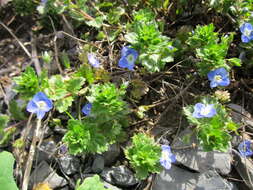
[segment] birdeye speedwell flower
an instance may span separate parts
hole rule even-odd
[[[215,114],[216,116],[216,110],[214,106],[214,104],[208,104],[206,105],[202,103],[197,103],[197,105],[196,103],[194,107],[194,111],[192,115],[192,116],[196,118],[210,118],[214,116]]]
[[[34,113],[36,114],[38,119],[42,119],[44,117],[45,113],[51,110],[53,106],[53,102],[42,92],[38,92],[38,93],[34,95],[33,99],[29,101],[28,105],[27,103],[27,108],[26,108],[28,112]]]
[[[90,103],[88,103],[84,105],[82,109],[83,114],[88,115],[86,116],[90,115],[91,110],[92,108],[92,104]]]
[[[165,169],[169,170],[171,167],[171,163],[172,163],[176,162],[176,158],[174,154],[172,154],[170,146],[166,145],[163,145],[161,146],[162,150],[162,154],[160,159],[160,163]]]
[[[126,68],[130,70],[133,70],[134,66],[134,64],[138,56],[138,55],[137,51],[132,48],[126,47],[126,46],[122,48],[121,53],[121,57],[119,61],[118,66],[122,68]]]
[[[253,28],[252,24],[248,23],[245,23],[241,25],[240,28],[241,34],[242,32],[241,39],[243,43],[248,43],[253,40]]]
[[[248,140],[245,140],[243,141],[239,144],[238,149],[242,157],[243,155],[243,157],[252,156],[253,154],[253,146],[252,142]]]
[[[219,86],[228,86],[230,83],[229,75],[225,68],[219,68],[217,69],[216,69],[212,71],[210,71],[207,75],[210,82],[210,87],[213,88]]]
[[[95,68],[99,68],[100,67],[100,63],[96,57],[94,53],[88,53],[87,56],[89,64]]]

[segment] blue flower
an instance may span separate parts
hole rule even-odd
[[[252,145],[251,141],[247,140],[242,141],[240,144],[239,143],[238,149],[241,155],[241,156],[245,157],[253,155]]]
[[[38,93],[34,95],[33,99],[29,101],[26,108],[28,112],[34,113],[36,114],[38,119],[42,119],[44,117],[45,113],[51,110],[53,106],[52,100],[51,100],[42,92],[38,92]]]
[[[253,41],[253,26],[249,23],[245,23],[241,25],[240,30],[242,34],[241,37],[241,39],[243,43],[247,43],[251,41],[252,39]]]
[[[216,116],[216,109],[215,109],[213,104],[208,104],[206,105],[201,103],[197,103],[194,107],[194,111],[192,115],[193,117],[198,118],[210,118],[214,116],[215,114]]]
[[[228,86],[230,83],[229,75],[225,68],[218,68],[218,69],[211,71],[207,74],[209,81],[211,81],[210,86],[212,88],[219,86]]]
[[[88,53],[88,56],[87,54],[89,64],[95,68],[99,68],[100,67],[100,63],[97,59],[94,53]]]
[[[169,170],[171,167],[171,163],[172,163],[176,162],[176,158],[174,154],[172,154],[170,146],[166,145],[163,145],[161,146],[162,150],[162,154],[160,159],[160,163],[165,169]]]
[[[118,66],[122,68],[126,68],[130,70],[133,70],[134,66],[134,64],[138,56],[138,55],[137,51],[131,48],[125,46],[125,47],[122,48],[121,53],[121,57],[119,61]]]
[[[83,114],[88,115],[86,116],[90,115],[91,110],[92,108],[92,104],[90,103],[88,103],[84,105],[82,109]]]

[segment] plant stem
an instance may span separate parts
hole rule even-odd
[[[28,157],[25,171],[23,180],[22,189],[23,190],[27,190],[28,188],[29,181],[30,177],[31,170],[34,157],[35,152],[36,144],[39,138],[39,133],[41,126],[41,119],[38,119],[37,121],[37,125],[34,133],[35,133],[33,137],[32,144],[31,144],[29,153]]]

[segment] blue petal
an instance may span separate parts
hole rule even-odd
[[[244,33],[245,27],[245,23],[241,25],[240,28],[241,33]]]
[[[210,82],[210,87],[213,88],[218,86],[218,83],[214,80]]]
[[[88,57],[87,55],[89,63],[89,64],[94,67],[97,68],[101,67],[100,66],[100,63],[96,58],[95,54],[91,53],[88,53]]]
[[[214,78],[216,74],[215,71],[211,71],[206,75],[208,76],[208,80],[212,81]]]
[[[31,99],[27,105],[26,109],[28,112],[35,113],[38,109],[38,107],[36,103],[32,100]]]
[[[134,65],[130,65],[126,57],[121,57],[123,58],[120,58],[118,65],[119,67],[124,68],[128,68],[129,69],[130,67],[130,70],[133,69]]]
[[[92,108],[92,104],[90,103],[88,103],[84,105],[82,109],[83,114],[88,115],[86,116],[90,115],[91,110]]]
[[[241,155],[242,156],[244,157],[253,155],[252,145],[251,141],[247,140],[245,140],[239,144],[238,149]]]
[[[214,116],[215,114],[216,116],[216,112],[217,113],[215,108],[213,108],[215,107],[211,108],[209,113],[205,115],[205,117],[210,118]]]
[[[246,29],[250,31],[252,31],[253,30],[253,26],[249,23],[245,23],[245,26],[244,31]]]
[[[250,40],[248,37],[242,34],[241,37],[241,41],[244,43],[248,43]]]
[[[127,56],[128,52],[130,48],[128,46],[124,46],[121,50],[121,57],[123,57]]]
[[[222,75],[220,76],[224,77],[228,76],[228,73],[225,68],[219,68],[213,71],[217,74],[215,75]]]
[[[170,146],[166,145],[162,145],[162,147],[161,145],[162,151],[167,151],[171,152],[171,150]]]
[[[197,105],[196,103],[194,107],[194,111],[192,115],[192,116],[196,118],[202,118],[204,117],[200,114],[201,108],[202,110],[204,106],[205,105],[201,103],[197,103]]]
[[[219,81],[219,86],[228,86],[230,84],[230,80],[227,76],[227,78],[224,78],[220,83]]]
[[[36,113],[38,119],[42,119],[44,116],[46,112],[42,110],[38,110],[34,113]]]
[[[171,159],[171,163],[177,162],[176,161],[176,156],[173,154],[171,154],[170,159]]]

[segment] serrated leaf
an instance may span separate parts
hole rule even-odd
[[[8,152],[4,151],[0,153],[0,169],[1,167],[0,174],[0,185],[1,189],[10,190],[18,190],[18,188],[15,182],[13,175],[13,167],[15,159],[14,158],[12,154]]]

